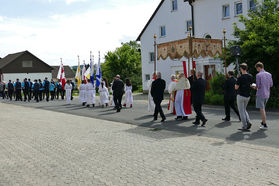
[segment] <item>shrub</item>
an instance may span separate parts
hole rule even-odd
[[[225,81],[225,77],[224,75],[220,73],[216,73],[216,76],[214,77],[209,81],[211,89],[215,95],[216,94],[223,95],[224,93],[223,89]]]

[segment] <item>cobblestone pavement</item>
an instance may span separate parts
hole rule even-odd
[[[163,109],[168,120],[162,126],[159,121],[157,122],[152,122],[153,118],[151,113],[147,111],[147,95],[139,94],[134,95],[134,104],[132,110],[131,108],[123,109],[121,113],[117,113],[110,107],[106,108],[102,108],[99,106],[87,108],[80,104],[76,96],[70,105],[66,104],[65,100],[57,100],[48,102],[44,101],[37,103],[33,102],[18,102],[0,99],[0,102],[19,105],[27,107],[31,107],[39,109],[43,112],[44,110],[48,110],[57,112],[66,113],[79,116],[83,116],[105,120],[129,124],[145,127],[151,129],[158,128],[163,130],[181,133],[182,136],[190,136],[194,135],[215,138],[224,139],[230,143],[239,142],[243,142],[251,144],[274,147],[279,148],[279,112],[269,111],[267,113],[269,130],[260,130],[259,128],[261,120],[259,111],[254,109],[249,109],[250,119],[251,117],[253,125],[250,132],[246,132],[244,133],[238,130],[242,126],[235,114],[233,112],[232,115],[231,122],[224,122],[220,119],[224,116],[224,107],[216,106],[203,106],[203,111],[208,121],[205,128],[200,128],[194,127],[192,123],[195,116],[194,111],[187,121],[175,121],[175,116],[167,112],[167,105],[168,101],[164,100],[163,105]]]
[[[279,149],[240,142],[230,143],[224,140],[199,136],[187,136],[177,132],[162,130],[156,130],[148,128],[68,114],[30,108],[0,103],[0,185],[90,185],[149,185],[153,186],[178,185],[279,185]]]

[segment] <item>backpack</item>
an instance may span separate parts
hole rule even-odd
[[[16,82],[16,89],[21,89],[21,83],[20,82]]]
[[[45,88],[44,86],[45,90],[49,90],[49,81],[46,80],[45,83]]]
[[[37,90],[38,91],[40,87],[39,83],[34,83],[34,90]]]
[[[4,86],[1,82],[0,84],[0,91],[1,93],[4,89]]]

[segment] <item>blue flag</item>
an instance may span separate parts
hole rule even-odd
[[[101,69],[100,58],[100,51],[99,53],[98,66],[97,65],[96,76],[96,87],[99,87],[101,83],[102,79]]]

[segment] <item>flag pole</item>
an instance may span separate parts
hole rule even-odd
[[[62,82],[62,73],[61,71],[60,78],[60,82]],[[62,62],[62,58],[60,58],[61,65],[60,69],[61,68],[63,63]],[[61,70],[62,72],[62,69]]]

